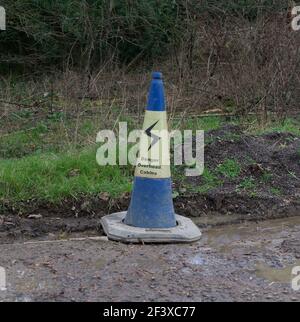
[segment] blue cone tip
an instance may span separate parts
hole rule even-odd
[[[162,78],[162,73],[160,72],[153,72],[152,75],[152,79],[162,79],[163,77]]]
[[[152,79],[148,97],[148,101],[147,108],[145,108],[149,111],[165,111],[165,105],[164,88],[162,78],[162,73],[160,72],[153,72],[152,75]]]

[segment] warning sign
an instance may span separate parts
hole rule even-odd
[[[167,128],[167,117],[166,112],[150,111],[146,111],[142,134],[140,140],[140,151],[134,176],[152,178],[166,178],[170,177],[170,165],[169,142],[169,134]]]

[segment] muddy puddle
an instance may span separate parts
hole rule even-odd
[[[292,271],[295,266],[300,266],[300,239],[293,237],[293,234],[299,235],[300,229],[300,217],[290,217],[292,218],[270,220],[257,223],[248,222],[241,225],[230,225],[204,230],[202,242],[213,250],[228,255],[232,255],[236,257],[253,257],[253,264],[250,270],[256,277],[261,278],[271,283],[291,283]],[[204,261],[199,254],[190,259],[191,263],[202,265]],[[264,257],[259,256],[256,257],[257,252],[263,253]]]
[[[262,221],[258,223],[249,222],[245,222],[242,224],[235,224],[222,226],[204,230],[203,239],[206,243],[215,248],[225,251],[230,251],[232,246],[251,246],[256,247],[265,243],[271,243],[275,244],[278,242],[278,238],[274,240],[268,237],[276,233],[282,238],[287,237],[289,232],[289,229],[292,228],[300,231],[300,217],[290,217],[290,218]],[[260,240],[259,243],[255,243],[255,239]],[[245,245],[245,240],[248,243]],[[251,243],[252,238],[254,239]]]
[[[285,266],[284,268],[280,268],[278,269],[270,267],[262,263],[257,263],[255,272],[257,276],[265,279],[273,283],[290,283],[291,281],[292,271],[295,266],[299,266],[300,268],[300,260],[297,261],[293,263],[295,264]]]

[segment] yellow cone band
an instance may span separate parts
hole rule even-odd
[[[143,126],[143,130],[140,139],[140,150],[135,172],[135,177],[156,178],[168,178],[171,176],[170,169],[169,139],[169,137],[167,122],[167,116],[165,111],[147,111],[145,113],[145,117]]]

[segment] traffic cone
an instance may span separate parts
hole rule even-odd
[[[167,118],[165,106],[164,90],[162,78],[162,74],[158,72],[153,72],[152,78],[145,115],[143,129],[140,140],[140,145],[139,156],[137,162],[130,205],[127,212],[120,212],[103,217],[101,221],[103,228],[109,239],[127,242],[189,242],[197,240],[201,237],[201,233],[198,227],[189,219],[175,214],[172,197],[172,185],[170,167],[169,142],[167,133]]]
[[[167,130],[167,117],[165,107],[164,91],[161,73],[156,72],[152,74],[152,79],[145,116],[141,141],[141,146],[148,148],[144,153],[140,150],[140,155],[137,164],[135,175],[131,202],[126,216],[125,223],[132,226],[146,228],[170,228],[176,226],[176,221],[172,198],[172,184],[170,174],[170,166],[157,161],[159,157],[162,159],[158,152],[158,158],[151,159],[151,150],[162,143],[161,138],[158,132],[162,130]],[[164,160],[170,160],[169,149],[165,151],[158,151],[165,154]],[[145,159],[150,160],[149,164],[142,165]]]

